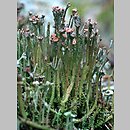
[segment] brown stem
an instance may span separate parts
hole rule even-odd
[[[37,123],[27,120],[21,117],[18,117],[22,123],[24,123],[34,128],[44,130],[55,130],[47,126],[37,124]]]
[[[21,82],[18,82],[17,85],[17,90],[18,100],[20,111],[20,112],[24,119],[25,118],[26,120],[26,113],[24,107],[24,103],[22,99],[22,93]]]
[[[78,73],[76,78],[75,91],[75,95],[77,95],[78,91],[79,82],[80,78],[80,74],[81,68],[80,70],[80,65],[79,63],[78,69]]]

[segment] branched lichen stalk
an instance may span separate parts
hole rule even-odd
[[[90,110],[88,110],[90,111],[86,113],[82,118],[78,119],[77,118],[74,122],[76,123],[81,122],[85,119],[89,117],[88,116],[92,114],[92,113],[95,109],[97,107],[98,95],[98,82],[99,78],[97,76],[97,80],[95,81],[97,81],[96,88],[96,95],[94,104]]]
[[[54,98],[55,94],[55,84],[51,86],[52,88],[52,92],[49,105],[47,113],[46,122],[46,123],[48,126],[49,114],[51,106],[53,103]]]
[[[75,71],[76,71],[74,66],[73,71],[73,72],[70,85],[69,86],[66,91],[64,99],[61,101],[61,112],[65,111],[64,110],[65,104],[68,100],[69,97],[74,84],[75,76]]]

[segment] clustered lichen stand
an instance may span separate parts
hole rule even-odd
[[[48,23],[46,32],[45,29],[46,25],[44,20],[46,19],[44,15],[41,16],[33,14],[31,11],[26,19],[26,24],[22,25],[18,21],[17,42],[17,87],[17,98],[18,96],[17,114],[18,122],[20,130],[25,129],[35,130],[41,129],[45,130],[58,129],[63,129],[67,130],[78,129],[95,130],[100,128],[100,130],[104,128],[111,130],[113,129],[113,97],[109,103],[109,101],[105,102],[101,92],[101,79],[103,75],[103,70],[104,66],[108,61],[107,56],[109,52],[107,49],[107,52],[104,48],[100,48],[99,44],[101,41],[100,35],[98,34],[97,23],[89,19],[83,24],[78,14],[78,9],[73,9],[69,20],[67,25],[65,19],[66,13],[69,7],[70,7],[70,3],[68,3],[66,8],[64,9],[57,6],[52,9],[53,14],[54,18],[54,32],[55,33],[51,34],[50,29],[50,23]]]

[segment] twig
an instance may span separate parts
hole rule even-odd
[[[19,116],[18,118],[19,118],[21,122],[26,124],[34,128],[44,130],[55,130],[47,126],[41,125],[31,121],[25,119]]]

